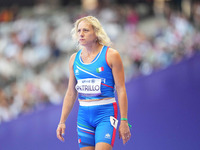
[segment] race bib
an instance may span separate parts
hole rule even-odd
[[[75,87],[79,94],[86,96],[96,96],[101,94],[101,79],[88,78],[86,79],[82,79],[78,80],[78,82],[76,86],[77,87]]]
[[[110,116],[110,122],[112,126],[116,129],[118,124],[118,120],[112,116]]]

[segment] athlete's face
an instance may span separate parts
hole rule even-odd
[[[90,24],[86,21],[81,21],[78,26],[78,40],[80,45],[84,46],[88,46],[92,44],[96,43],[97,39],[96,35],[93,28],[91,24]]]

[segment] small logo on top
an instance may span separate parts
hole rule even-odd
[[[77,68],[75,71],[76,76],[77,75],[79,75],[79,70]]]

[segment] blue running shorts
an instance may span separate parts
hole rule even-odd
[[[102,142],[110,144],[113,147],[115,139],[117,126],[118,122],[117,117],[117,104],[116,102],[108,104],[91,106],[79,106],[79,110],[78,114],[77,125],[78,138],[79,146],[81,149],[82,147],[95,146],[98,142]]]

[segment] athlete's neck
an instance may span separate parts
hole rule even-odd
[[[90,46],[86,46],[84,47],[82,52],[89,56],[89,55],[93,55],[99,53],[101,50],[103,46],[104,45],[102,45],[98,43],[99,44],[95,44]]]

